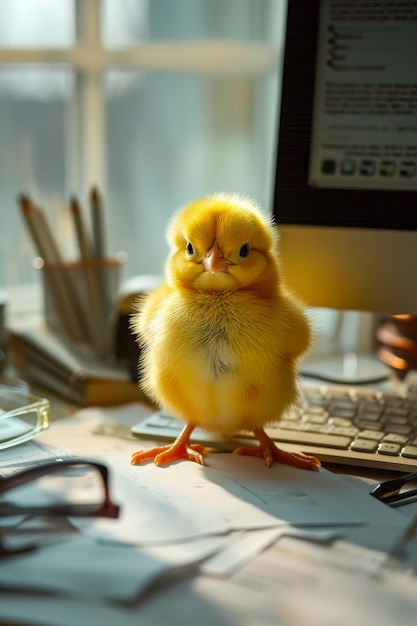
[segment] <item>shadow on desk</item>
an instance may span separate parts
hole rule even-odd
[[[138,403],[110,409],[88,408],[55,422],[37,443],[56,448],[63,446],[74,454],[102,459],[110,466],[113,498],[123,508],[120,520],[97,520],[86,526],[70,520],[77,533],[70,542],[49,546],[32,555],[32,562],[19,559],[7,560],[0,570],[0,621],[18,621],[45,625],[66,626],[74,623],[127,626],[139,623],[166,624],[168,619],[184,626],[218,624],[222,626],[281,624],[285,626],[321,626],[332,623],[342,626],[355,622],[381,626],[410,626],[417,610],[417,585],[415,577],[396,566],[387,568],[387,553],[398,545],[409,523],[400,513],[370,497],[368,489],[323,469],[317,473],[276,465],[268,470],[259,459],[223,454],[209,454],[205,468],[187,461],[159,469],[151,463],[136,467],[129,465],[130,456],[139,442],[102,434],[108,424],[128,426],[150,410],[147,406]]]

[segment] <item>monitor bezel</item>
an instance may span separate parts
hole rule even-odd
[[[309,185],[308,176],[313,115],[314,87],[315,82],[320,0],[288,0],[286,36],[280,107],[273,213],[277,224],[297,224],[322,226],[403,230],[417,231],[417,195],[415,191],[386,189],[342,188],[320,188]]]

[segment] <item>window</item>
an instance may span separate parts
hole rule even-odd
[[[125,278],[142,273],[161,273],[166,255],[165,227],[172,212],[198,196],[219,191],[236,191],[255,197],[269,213],[275,148],[274,144],[285,4],[282,0],[74,0],[16,0],[0,3],[0,204],[0,286],[7,287],[40,281],[32,262],[36,254],[18,210],[17,195],[24,192],[45,209],[61,247],[69,259],[75,252],[74,233],[68,209],[69,198],[74,193],[85,206],[89,188],[95,184],[102,190],[107,227],[107,245],[110,252],[127,251]]]

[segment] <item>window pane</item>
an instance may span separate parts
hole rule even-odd
[[[205,38],[222,38],[249,41],[262,38],[264,34],[262,25],[267,24],[263,18],[271,0],[103,0],[103,44],[108,47],[124,47],[146,41],[158,41],[165,40],[187,41]]]
[[[54,231],[59,237],[64,226],[62,219],[62,202],[66,188],[67,148],[66,124],[67,106],[73,87],[72,74],[67,70],[55,68],[4,68],[0,70],[0,185],[0,229],[0,285],[6,286],[35,280],[35,273],[32,267],[32,260],[37,255],[19,211],[17,198],[20,193],[29,193],[35,202],[49,209]]]
[[[111,73],[106,77],[108,122],[108,217],[112,222],[108,232],[112,238],[112,248],[126,250],[129,256],[126,268],[127,274],[161,273],[166,254],[165,231],[169,216],[182,205],[202,195],[223,191],[246,194],[258,200],[268,212],[271,168],[273,161],[273,130],[275,123],[275,107],[271,106],[276,90],[276,78],[230,78],[225,79],[176,74],[146,74]]]
[[[62,48],[72,45],[75,40],[75,21],[74,0],[3,0],[0,4],[0,47],[11,48],[9,47],[38,48],[53,47]]]
[[[74,234],[68,206],[69,194],[76,193],[83,202],[86,188],[102,180],[90,180],[83,159],[99,148],[107,167],[108,180],[104,181],[108,244],[111,251],[126,250],[129,255],[124,274],[133,275],[142,272],[160,272],[166,255],[165,230],[168,217],[183,204],[203,194],[224,190],[250,194],[268,210],[273,163],[278,71],[257,76],[217,77],[202,74],[109,70],[104,77],[106,126],[104,139],[100,137],[100,111],[96,116],[91,103],[99,104],[99,90],[91,90],[98,80],[94,65],[90,76],[81,72],[75,82],[72,70],[42,66],[22,67],[0,66],[0,187],[0,287],[39,280],[39,276],[32,266],[35,250],[19,211],[16,199],[19,193],[26,192],[47,211],[52,227],[64,253],[73,252]],[[204,38],[282,43],[282,2],[267,0],[101,0],[106,45],[117,47],[159,40],[189,41]],[[0,1],[0,45],[72,45],[75,37],[74,10],[85,5],[71,0],[32,0]],[[20,34],[19,6],[30,26]],[[60,14],[52,28],[41,16],[53,16],[58,6]],[[29,21],[30,5],[40,6],[39,15]],[[86,111],[91,117],[93,124],[83,118]],[[96,146],[84,146],[83,142],[92,140]],[[80,19],[91,13],[80,11]],[[92,127],[98,132],[84,132]]]

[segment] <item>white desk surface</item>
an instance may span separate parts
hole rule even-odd
[[[348,535],[329,541],[313,541],[283,534],[265,546],[260,539],[258,550],[254,547],[252,556],[240,563],[234,552],[235,570],[227,573],[221,569],[193,565],[173,570],[158,579],[137,600],[119,601],[112,599],[111,577],[106,580],[110,590],[105,598],[92,594],[88,582],[81,593],[51,593],[38,584],[33,591],[7,587],[1,577],[1,572],[11,571],[14,558],[0,563],[0,624],[37,624],[59,626],[85,625],[118,626],[144,624],[165,626],[170,623],[186,626],[276,625],[291,626],[350,626],[355,623],[370,626],[409,626],[416,624],[417,606],[417,541],[415,537],[408,542],[404,552],[402,565],[388,560],[383,550],[371,550],[354,539],[355,533],[349,531]],[[129,425],[136,413],[116,408],[106,412],[87,409],[77,413],[75,427],[70,409],[64,402],[52,402],[53,422],[50,429],[37,440],[43,445],[57,446],[114,463],[127,467],[130,452],[143,445],[129,438]],[[360,497],[368,497],[369,483],[379,479],[379,475],[371,476],[368,470],[365,480],[347,479]],[[398,514],[411,519],[417,512],[417,505],[408,505]],[[145,470],[149,476],[163,476],[166,470],[149,465]],[[116,564],[110,558],[101,563],[101,571],[111,573]],[[116,488],[123,483],[116,481],[114,499],[128,508],[128,503]],[[79,559],[80,576],[89,568],[82,555]],[[138,404],[138,410],[145,414],[151,408]],[[126,553],[126,569],[133,553]],[[385,505],[381,505],[381,516],[384,516]],[[91,590],[97,581],[91,579]],[[249,547],[242,543],[242,552]],[[115,579],[113,590],[118,586]],[[133,468],[140,473],[142,468]]]

